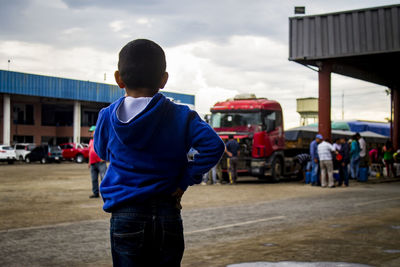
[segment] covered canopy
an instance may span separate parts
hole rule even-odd
[[[307,139],[311,140],[315,138],[315,137],[318,132],[318,127],[302,126],[300,127],[292,128],[285,131],[285,139],[289,141],[295,141],[299,139]],[[386,136],[369,131],[359,133],[368,143],[384,143],[389,139]],[[332,130],[332,139],[334,140],[341,137],[344,137],[348,139],[356,133],[352,131],[336,130]]]
[[[331,124],[332,130],[341,130],[355,132],[363,133],[364,132],[372,132],[388,137],[390,136],[390,123],[362,121],[356,120],[354,121],[333,121]],[[318,127],[318,123],[314,123],[307,126],[305,127]]]

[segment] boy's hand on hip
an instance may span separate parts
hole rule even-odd
[[[184,192],[181,188],[177,188],[175,192],[173,193],[172,194],[173,197],[177,197],[178,199],[178,197],[181,198],[183,196]]]
[[[184,191],[182,189],[178,188],[177,189],[172,195],[175,199],[176,197],[176,208],[181,209],[182,209],[181,203],[181,199],[184,193]]]

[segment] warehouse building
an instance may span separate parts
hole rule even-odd
[[[89,142],[89,128],[96,123],[99,110],[125,94],[118,86],[108,84],[62,78],[38,75],[9,71],[0,70],[0,144],[27,143],[44,144],[42,143],[58,144],[66,142],[85,143]],[[178,103],[187,105],[194,110],[195,104],[195,95],[167,92],[161,91],[165,96]]]

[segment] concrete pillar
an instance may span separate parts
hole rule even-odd
[[[400,87],[397,87],[392,89],[393,97],[393,120],[392,139],[391,137],[393,144],[395,150],[399,149],[400,141]]]
[[[10,95],[6,94],[4,94],[3,97],[3,117],[4,115],[3,122],[3,144],[8,145],[12,144],[11,143],[11,100]]]
[[[73,130],[73,142],[76,143],[80,143],[81,135],[80,137],[81,131],[81,104],[79,101],[75,101],[74,104]]]
[[[331,72],[332,68],[330,63],[323,63],[319,68],[318,77],[319,75],[319,88],[318,111],[318,130],[320,134],[322,134],[323,138],[331,140]]]

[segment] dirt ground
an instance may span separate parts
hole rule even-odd
[[[76,221],[103,219],[109,218],[109,214],[102,211],[102,199],[89,199],[88,197],[91,193],[91,184],[89,171],[86,164],[78,164],[65,162],[60,164],[26,164],[0,165],[0,230],[16,228],[37,226]],[[298,184],[266,184],[250,179],[249,183],[238,186],[229,186],[229,190],[224,186],[200,186],[190,187],[183,197],[182,205],[184,209],[232,205],[261,202],[270,200],[290,198],[308,195],[311,190],[318,194],[317,188],[307,187],[307,191]],[[266,185],[269,189],[266,194]]]
[[[186,249],[182,266],[224,266],[235,263],[250,261],[336,261],[362,263],[377,266],[400,266],[400,254],[390,250],[400,250],[400,229],[391,226],[400,226],[400,208],[393,208],[373,210],[367,214],[349,216],[300,225],[295,225],[277,230],[261,229],[251,237],[239,241],[209,242],[204,248],[195,247]],[[102,211],[102,199],[89,199],[91,185],[89,171],[86,164],[65,163],[57,164],[17,164],[11,165],[0,165],[0,230],[39,226],[70,222],[108,219],[110,215]],[[189,189],[183,199],[183,207],[186,211],[207,207],[230,206],[276,200],[281,200],[299,197],[316,196],[320,194],[335,194],[334,190],[322,192],[319,188],[303,185],[297,182],[274,184],[261,183],[256,180],[249,179],[246,183],[242,183],[236,186],[196,186]],[[103,259],[96,263],[84,264],[86,266],[110,266],[110,260]],[[365,186],[354,182],[349,189],[339,188],[335,190],[357,190]]]
[[[345,218],[343,224],[337,225],[338,218],[323,223],[317,222],[307,225],[297,225],[280,231],[272,232],[267,230],[261,231],[259,235],[238,242],[220,243],[208,246],[206,250],[190,249],[185,252],[184,262],[183,266],[223,266],[239,262],[266,262],[292,261],[299,262],[337,262],[360,263],[376,266],[391,266],[396,267],[400,266],[400,258],[398,253],[384,253],[385,249],[390,252],[390,248],[399,248],[400,242],[400,231],[383,222],[396,222],[400,225],[400,209],[392,209],[388,212],[378,211],[374,214],[369,214],[365,216],[355,216]]]

